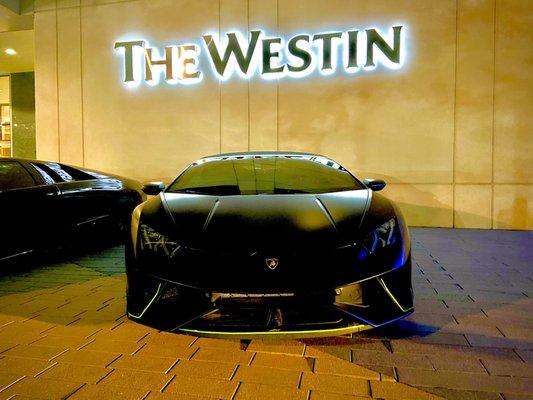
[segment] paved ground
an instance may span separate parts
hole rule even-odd
[[[124,282],[122,248],[114,248],[64,262],[15,273],[4,273],[0,278],[0,398],[146,399],[345,399],[367,397],[382,399],[533,399],[533,232],[511,232],[431,229],[413,229],[415,266],[413,278],[416,296],[416,312],[409,318],[389,328],[348,337],[282,342],[253,341],[246,346],[237,341],[206,339],[159,332],[127,320],[124,315]]]

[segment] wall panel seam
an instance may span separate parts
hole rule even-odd
[[[494,154],[495,123],[495,95],[496,73],[496,54],[497,48],[496,44],[497,36],[497,0],[494,0],[493,17],[493,71],[492,94],[492,117],[491,152],[491,182],[492,186],[491,201],[491,229],[494,229],[494,217],[495,219],[494,210],[494,163],[495,159]]]
[[[250,151],[250,130],[251,132],[250,125],[250,81],[248,78],[247,85],[247,113],[248,117],[247,126],[247,134],[248,132],[247,139],[247,150]],[[248,40],[250,40],[250,0],[247,0],[247,30]]]
[[[55,51],[56,65],[55,64],[56,72],[56,103],[57,133],[57,144],[58,148],[57,153],[57,161],[61,162],[61,133],[60,120],[60,116],[59,85],[59,43],[58,20],[58,15],[57,0],[55,2],[55,35],[56,47]]]
[[[220,78],[218,82],[219,92],[219,153],[222,153],[222,84]],[[218,35],[220,39],[221,31],[221,1],[223,0],[218,0]]]
[[[279,144],[279,82],[280,82],[278,77],[276,84],[276,148],[279,152],[280,147]],[[279,0],[276,0],[276,27],[277,33],[279,36]]]
[[[79,49],[80,71],[80,100],[81,116],[80,114],[81,121],[82,151],[82,166],[85,166],[85,139],[84,116],[84,98],[83,75],[83,65],[82,42],[83,44],[82,35],[82,9],[83,8],[79,7],[79,18],[80,22],[79,29]]]
[[[453,189],[452,202],[452,227],[455,227],[455,214],[456,210],[455,203],[456,163],[456,140],[457,132],[456,134],[457,120],[457,81],[458,59],[458,36],[459,24],[458,26],[459,18],[459,0],[455,0],[455,43],[454,76],[454,94],[453,115],[454,113],[453,122],[453,134],[452,139],[453,143],[452,150],[452,167],[453,171],[452,176]]]

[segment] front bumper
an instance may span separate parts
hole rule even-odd
[[[243,291],[226,289],[219,291],[205,290],[183,285],[155,276],[128,271],[128,317],[167,330],[199,336],[251,338],[270,337],[313,337],[343,335],[381,326],[403,318],[413,312],[413,300],[410,256],[405,264],[385,273],[340,287],[323,289],[296,289]]]

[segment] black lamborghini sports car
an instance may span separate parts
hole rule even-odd
[[[383,325],[407,316],[413,311],[410,238],[404,219],[396,206],[377,192],[386,185],[381,179],[360,181],[332,159],[312,154],[276,152],[250,152],[215,155],[203,158],[193,163],[166,188],[160,183],[146,184],[145,193],[156,195],[136,208],[132,216],[131,241],[126,248],[127,294],[127,311],[130,318],[146,322],[165,321],[168,330],[202,336],[250,338],[273,335],[302,337],[339,335]]]
[[[132,180],[90,170],[53,162],[8,158],[0,158],[0,264],[21,260],[26,256],[41,254],[45,251],[72,244],[76,240],[86,237],[93,242],[107,235],[114,236],[127,233],[132,210],[146,198],[140,183]]]

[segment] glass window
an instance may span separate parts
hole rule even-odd
[[[74,180],[74,178],[66,171],[64,169],[60,164],[48,162],[44,164],[60,177],[62,181],[67,182]]]
[[[202,162],[190,167],[180,176],[173,183],[169,188],[168,192],[183,192],[219,195],[291,194],[298,193],[322,193],[361,189],[362,185],[347,171],[336,163],[312,158],[297,158],[281,156],[270,156],[268,157],[253,157],[220,159]]]
[[[57,181],[51,177],[49,173],[45,172],[42,165],[41,167],[33,163],[31,163],[32,167],[36,170],[45,182],[47,184],[53,184]]]
[[[51,162],[44,163],[32,163],[32,166],[36,168],[40,175],[42,176],[46,183],[56,183],[76,181],[95,179],[95,177],[84,171],[79,170],[75,168],[69,166]],[[49,182],[49,179],[52,179],[52,182]],[[45,177],[46,174],[49,177]]]
[[[92,175],[82,170],[73,167],[67,166],[69,165],[58,164],[60,167],[62,171],[70,176],[71,179],[76,181],[87,180],[95,179],[96,178]]]
[[[35,185],[35,181],[29,173],[19,162],[13,161],[0,161],[0,190],[6,190],[20,188],[30,187]]]

